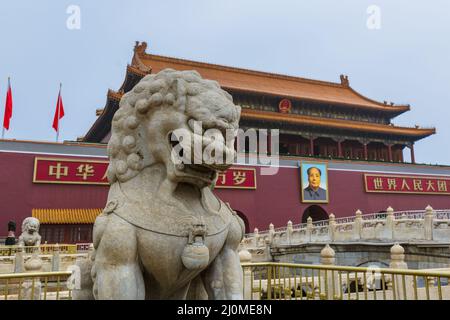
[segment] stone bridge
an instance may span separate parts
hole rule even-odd
[[[352,217],[337,218],[331,213],[328,220],[314,222],[309,218],[307,223],[294,225],[290,220],[285,227],[275,228],[271,223],[268,230],[262,232],[257,229],[252,233],[246,235],[241,244],[241,249],[245,249],[252,253],[253,261],[277,261],[299,263],[318,263],[320,251],[324,244],[330,244],[336,251],[337,265],[366,266],[375,263],[381,266],[388,263],[389,257],[389,248],[396,243],[401,243],[405,250],[411,268],[424,268],[447,267],[450,256],[450,209],[442,210],[434,210],[430,205],[423,210],[405,211],[395,211],[390,206],[385,213],[363,214],[359,209]]]

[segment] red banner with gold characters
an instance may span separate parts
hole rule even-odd
[[[253,168],[231,168],[224,172],[220,172],[217,180],[215,188],[223,188],[246,189],[256,189],[256,170]]]
[[[419,194],[450,195],[450,178],[438,177],[412,176],[390,175],[379,175],[365,174],[364,176],[366,192],[392,193]]]
[[[84,184],[105,185],[109,184],[106,176],[106,172],[109,161],[93,160],[88,160],[64,158],[46,158],[36,157],[35,160],[33,182],[38,183],[76,184]]]
[[[77,184],[104,185],[109,185],[106,175],[107,169],[109,162],[105,160],[89,160],[65,158],[55,158],[35,157],[33,181],[35,183]],[[226,172],[220,173],[216,184],[216,188],[256,189],[256,170],[253,168],[230,168]]]

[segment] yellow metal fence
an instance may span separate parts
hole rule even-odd
[[[450,272],[446,271],[438,271],[377,268],[368,268],[326,265],[291,264],[286,263],[242,263],[244,278],[244,299],[257,300],[314,300],[318,299],[327,300],[450,300],[450,288],[449,284]]]
[[[394,300],[450,300],[450,272],[446,270],[418,270],[352,267],[328,265],[316,265],[277,263],[243,263],[243,287],[244,299],[253,300]],[[69,279],[72,272],[41,272],[32,273],[0,274],[0,300],[51,300],[72,299],[72,293]]]
[[[67,284],[69,278],[72,274],[72,272],[42,272],[38,273],[27,273],[5,274],[0,274],[0,300],[70,300],[72,296],[71,290]]]

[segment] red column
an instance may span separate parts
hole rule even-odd
[[[270,155],[271,155],[271,135],[268,129],[267,144],[267,154]]]
[[[411,159],[411,163],[415,164],[413,163],[415,163],[414,148],[414,144],[412,144],[410,145]]]
[[[340,140],[338,140],[338,157],[342,157],[343,156],[342,153],[342,141]]]
[[[364,153],[364,159],[367,160],[368,160],[368,146],[367,148],[368,143],[363,143]]]
[[[314,138],[310,137],[310,154],[313,155],[314,155]]]
[[[392,153],[392,146],[390,143],[388,146],[388,157],[390,162],[394,161],[393,160]]]

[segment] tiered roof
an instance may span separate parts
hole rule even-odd
[[[409,105],[399,105],[383,103],[370,99],[360,94],[350,87],[348,77],[341,75],[341,83],[336,83],[316,80],[238,68],[161,56],[146,53],[147,44],[136,42],[131,66],[127,66],[127,76],[119,92],[108,91],[108,104],[97,120],[83,139],[85,141],[99,142],[106,136],[105,132],[110,130],[112,116],[118,107],[118,103],[109,103],[117,100],[137,82],[136,77],[141,78],[147,74],[156,73],[166,68],[171,68],[177,70],[196,70],[205,78],[218,81],[222,88],[234,92],[253,93],[291,99],[316,102],[383,113],[387,118],[392,118],[411,109]],[[257,110],[243,109],[241,119],[246,119],[283,122],[302,125],[310,125],[367,132],[373,132],[407,136],[417,140],[435,133],[435,128],[424,129],[416,127],[412,128],[402,127],[384,124],[376,124],[360,121],[349,121],[291,114],[284,114]]]
[[[341,76],[341,83],[335,83],[290,76],[244,69],[186,60],[149,54],[144,51],[147,47],[146,42],[136,45],[133,61],[139,65],[145,65],[152,73],[156,73],[166,68],[170,68],[178,70],[196,70],[205,78],[218,81],[222,88],[240,91],[271,95],[289,98],[360,107],[397,114],[410,110],[410,105],[392,105],[378,102],[365,97],[351,88],[347,76]]]
[[[242,109],[241,118],[263,121],[274,121],[288,123],[332,128],[367,132],[371,132],[416,137],[425,137],[435,133],[435,128],[415,128],[403,127],[357,121],[351,121],[336,119],[331,119],[293,114],[287,114],[249,109]]]

